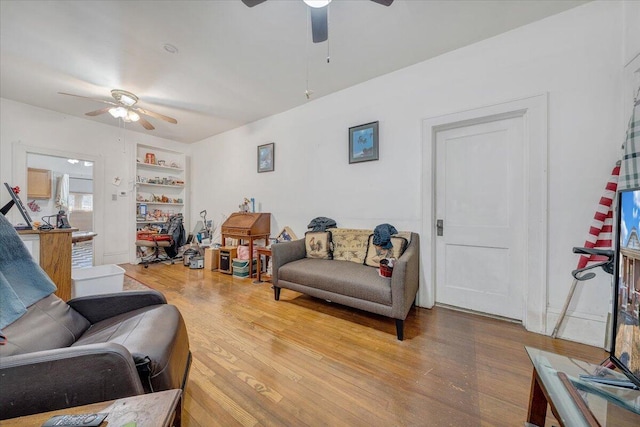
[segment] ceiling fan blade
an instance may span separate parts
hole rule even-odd
[[[253,7],[262,3],[267,0],[242,0],[242,1],[245,5],[249,7]]]
[[[372,1],[379,4],[386,6],[390,6],[393,2],[395,0],[370,0]]]
[[[138,121],[145,129],[149,130],[153,130],[155,129],[153,125],[148,121],[145,119],[141,117],[140,118]]]
[[[62,92],[58,92],[58,94],[86,99],[111,105],[117,106],[120,105],[114,102],[101,99],[78,95],[67,93]]]
[[[328,6],[320,8],[309,7],[311,19],[312,35],[313,43],[318,43],[326,41],[328,38],[328,20],[327,16]]]
[[[145,115],[156,118],[175,124],[177,124],[177,120],[171,117],[163,115],[162,114],[151,111],[138,107],[132,109],[144,115]]]
[[[107,112],[113,107],[106,107],[101,109],[85,113],[85,115],[90,116],[96,116]]]

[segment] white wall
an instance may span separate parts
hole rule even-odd
[[[424,119],[544,93],[549,94],[549,214],[548,283],[548,332],[552,329],[571,282],[570,271],[578,262],[570,248],[582,245],[596,205],[619,152],[625,129],[628,98],[622,78],[624,65],[638,55],[638,4],[614,1],[589,3],[583,6],[311,102],[303,106],[189,146],[157,138],[148,133],[121,132],[118,128],[0,99],[0,181],[19,186],[24,165],[12,165],[16,144],[61,152],[73,152],[102,160],[100,200],[102,208],[99,220],[104,228],[96,242],[104,252],[104,263],[127,262],[133,246],[133,201],[131,196],[135,142],[191,153],[191,221],[205,208],[218,226],[222,217],[236,210],[244,197],[255,197],[258,210],[273,213],[273,235],[287,224],[301,237],[312,217],[331,216],[343,227],[371,227],[386,221],[401,229],[420,231],[423,214],[421,210],[421,175],[431,171],[421,163],[422,142],[421,125]],[[578,288],[563,337],[602,346],[610,296],[610,278],[604,275]],[[380,161],[348,165],[348,127],[378,120],[380,124]],[[256,146],[275,141],[275,172],[256,173]],[[128,190],[128,196],[111,201],[112,194]],[[109,184],[115,175],[123,180],[119,188]],[[0,205],[8,202],[8,195],[0,190]],[[131,224],[126,233],[121,233],[124,224]]]
[[[96,214],[94,229],[98,234],[95,240],[96,262],[105,264],[129,262],[134,249],[135,215],[132,190],[134,181],[135,142],[186,152],[188,147],[183,144],[155,137],[148,133],[141,133],[78,118],[0,98],[0,183],[6,182],[26,188],[26,161],[19,154],[26,147],[56,155],[75,153],[74,157],[96,161],[95,170],[94,207]],[[4,190],[0,190],[0,206],[9,201],[9,194]],[[10,219],[15,223],[19,223],[16,210],[12,209]],[[116,176],[121,178],[121,184],[116,187],[110,183]],[[119,196],[113,202],[112,195],[125,191],[127,196]],[[24,162],[15,165],[16,159]],[[26,194],[21,199],[26,203]]]
[[[616,160],[625,129],[622,125],[622,72],[624,65],[623,38],[635,31],[623,28],[625,5],[619,2],[594,2],[493,38],[310,102],[303,106],[202,141],[192,145],[193,195],[192,213],[206,208],[217,222],[223,215],[236,210],[243,197],[255,197],[260,211],[271,212],[273,234],[288,224],[300,237],[313,217],[322,216],[334,218],[341,227],[373,227],[386,221],[401,229],[421,231],[421,174],[430,172],[429,165],[421,165],[421,124],[424,119],[544,93],[549,94],[549,135],[548,188],[549,214],[548,283],[548,332],[552,330],[571,283],[570,273],[577,261],[570,248],[583,245],[597,203]],[[603,345],[610,294],[610,277],[603,276],[578,288],[562,337],[596,345]],[[380,161],[348,165],[347,135],[349,127],[376,120],[380,122]],[[256,146],[275,141],[275,172],[256,173]]]

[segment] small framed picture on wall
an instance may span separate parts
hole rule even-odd
[[[379,159],[378,125],[378,121],[349,128],[349,163],[354,163],[370,161]]]
[[[269,143],[262,145],[258,146],[257,151],[257,172],[260,173],[265,172],[274,171],[274,155],[275,143]]]

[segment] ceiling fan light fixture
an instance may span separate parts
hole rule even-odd
[[[122,94],[119,101],[128,106],[131,106],[133,105],[138,101],[131,97],[126,94]]]
[[[303,0],[305,4],[306,4],[311,7],[316,8],[321,8],[326,6],[333,0]]]
[[[110,108],[108,112],[115,118],[125,118],[127,115],[127,110],[123,107],[112,107],[114,108]]]
[[[119,89],[115,89],[111,91],[113,98],[124,106],[130,107],[138,102],[138,97],[134,94],[130,92]]]
[[[129,110],[127,113],[126,119],[128,119],[128,121],[135,122],[139,121],[140,119],[140,117],[136,112]]]

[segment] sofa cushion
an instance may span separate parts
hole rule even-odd
[[[390,279],[379,277],[377,270],[363,265],[348,261],[332,260],[325,260],[305,258],[285,264],[278,269],[278,280],[299,284],[335,293],[390,306],[392,304]]]
[[[306,257],[318,259],[333,259],[331,247],[332,237],[332,233],[328,231],[319,231],[315,232],[311,231],[305,233],[305,241]]]
[[[380,260],[386,258],[393,258],[398,259],[402,254],[408,245],[408,242],[406,238],[392,235],[391,240],[392,247],[388,249],[385,249],[379,246],[373,245],[373,233],[369,238],[366,256],[364,264],[368,266],[379,268],[380,264]]]
[[[365,259],[367,248],[368,239],[373,230],[353,229],[333,228],[328,230],[332,232],[333,250],[333,259],[336,260],[350,261],[359,264],[363,264]]]
[[[89,321],[67,305],[64,301],[52,294],[29,306],[26,313],[14,322],[2,330],[7,339],[6,345],[0,345],[0,357],[8,356],[71,346],[90,326]]]
[[[183,375],[183,372],[169,373],[171,357],[186,357],[188,350],[188,344],[183,351],[174,347],[188,342],[183,321],[176,307],[172,305],[162,304],[146,307],[116,316],[93,324],[72,346],[79,346],[89,344],[110,342],[119,344],[127,348],[132,355],[137,366],[149,362],[150,376],[155,390],[175,387],[175,381],[172,381],[171,376]],[[149,392],[150,386],[143,380],[143,387]]]

